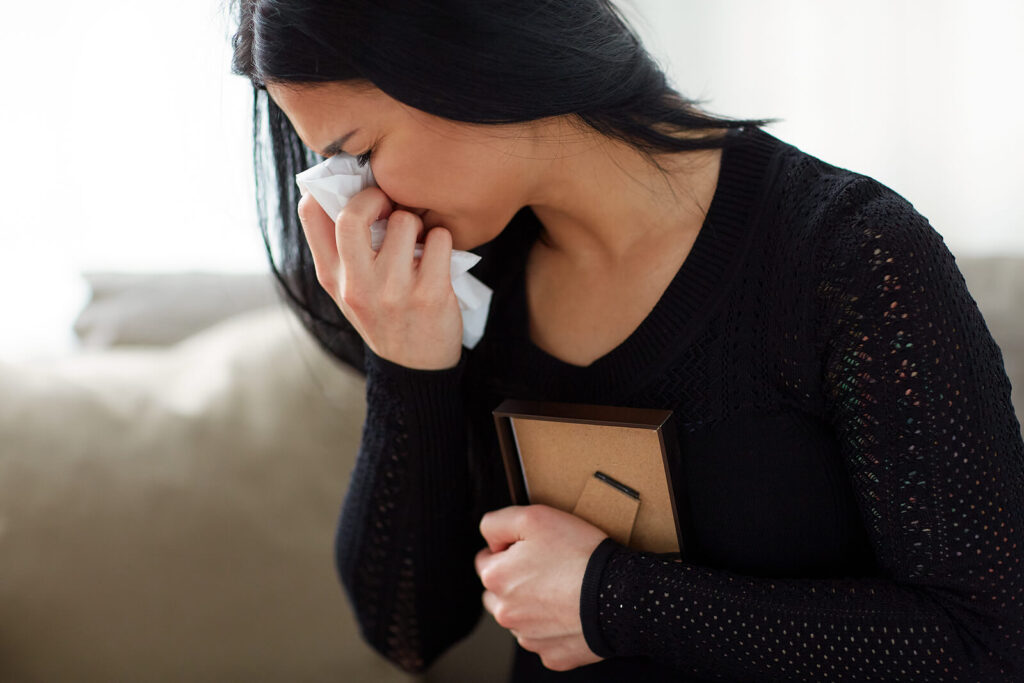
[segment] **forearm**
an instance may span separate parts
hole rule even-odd
[[[367,352],[367,414],[361,446],[342,512],[336,543],[337,567],[366,639],[380,652],[406,670],[422,670],[454,641],[469,632],[479,615],[480,605],[472,559],[478,534],[471,513],[471,489],[466,453],[466,430],[460,388],[463,365],[444,371],[413,371],[393,364]]]
[[[905,681],[1010,681],[1018,673],[1022,636],[1011,627],[1000,629],[982,619],[971,607],[972,596],[884,579],[766,579],[707,569],[606,543],[596,551],[588,575],[583,601],[584,613],[593,609],[587,643],[601,656],[649,656],[687,672],[727,680],[789,681],[794,680]],[[991,595],[976,595],[975,600],[991,600]]]

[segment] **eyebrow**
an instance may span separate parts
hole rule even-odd
[[[329,157],[341,152],[341,149],[347,140],[361,129],[356,129],[351,131],[329,144],[320,154],[325,157]]]

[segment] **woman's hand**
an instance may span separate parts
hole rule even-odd
[[[523,648],[539,654],[545,667],[560,672],[602,660],[587,647],[583,634],[580,613],[580,599],[583,578],[591,553],[607,535],[592,525],[575,516],[543,505],[509,507],[484,514],[479,527],[489,546],[477,553],[475,565],[484,587],[483,602],[498,624],[510,630]]]
[[[334,223],[311,195],[302,196],[298,205],[299,217],[313,256],[318,281],[374,353],[394,363],[416,369],[442,369],[454,366],[461,356],[462,322],[459,307],[450,281],[451,235],[445,228],[432,228],[425,237],[422,258],[414,258],[414,249],[423,224],[419,216],[408,211],[396,210],[387,195],[377,187],[370,187],[354,195]],[[372,251],[370,226],[380,218],[388,218],[386,234],[378,253]]]

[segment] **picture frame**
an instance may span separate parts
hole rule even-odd
[[[616,541],[634,549],[658,553],[682,553],[687,539],[692,537],[678,441],[672,424],[672,411],[584,404],[528,401],[508,398],[492,411],[511,496],[516,505],[545,504],[576,515],[600,528]]]

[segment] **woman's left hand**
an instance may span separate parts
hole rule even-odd
[[[607,534],[578,517],[544,505],[510,506],[484,514],[479,529],[489,545],[477,554],[474,564],[484,586],[483,603],[499,625],[510,630],[523,648],[539,654],[545,667],[560,672],[602,660],[585,643],[580,615],[580,600],[583,577],[591,554]]]

